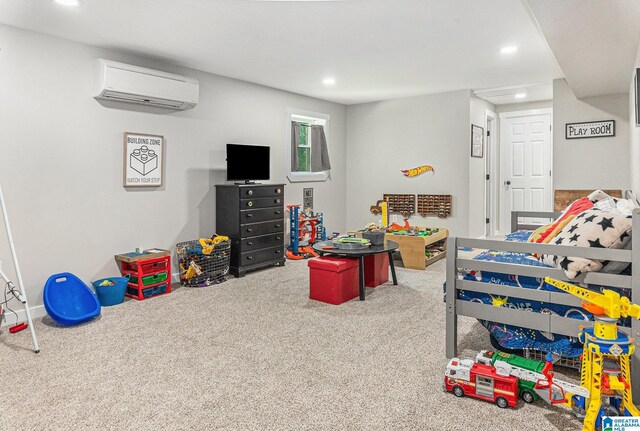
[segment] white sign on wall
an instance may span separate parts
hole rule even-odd
[[[157,187],[163,185],[163,153],[164,141],[163,136],[125,132],[124,137],[124,159],[123,168],[124,174],[123,185],[126,187],[135,187],[140,186]]]
[[[604,121],[585,122],[577,123],[567,123],[565,126],[565,139],[571,139],[591,138],[600,137],[611,137],[615,136],[615,120],[608,120]]]

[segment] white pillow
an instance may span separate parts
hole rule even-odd
[[[561,231],[550,243],[557,245],[619,249],[624,247],[630,242],[632,226],[631,216],[610,212],[606,212],[593,208],[580,213],[569,223]],[[567,275],[571,279],[584,272],[600,271],[603,267],[602,261],[584,258],[544,255],[539,259],[545,264],[563,269]]]

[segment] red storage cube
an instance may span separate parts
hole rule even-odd
[[[359,296],[358,259],[353,259],[334,257],[321,257],[308,260],[308,266],[310,269],[310,299],[316,300],[336,305],[343,303]]]
[[[365,286],[368,287],[376,287],[389,281],[389,270],[388,253],[380,253],[374,255],[366,256],[364,260]]]

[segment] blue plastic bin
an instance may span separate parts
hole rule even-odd
[[[47,280],[44,290],[44,303],[47,313],[57,322],[65,326],[70,326],[80,324],[96,317],[100,314],[100,305],[98,300],[95,295],[88,286],[77,277],[70,273],[61,273],[53,275]]]
[[[128,275],[124,277],[111,277],[98,280],[92,283],[97,297],[102,307],[103,306],[111,306],[120,304],[124,301],[126,289],[130,277]],[[114,285],[106,286],[100,286],[101,283],[106,280],[116,283]]]

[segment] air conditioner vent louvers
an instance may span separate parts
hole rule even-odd
[[[197,105],[199,93],[199,82],[193,78],[168,73],[110,61],[102,59],[96,59],[94,67],[94,89],[93,94],[94,98],[99,99],[157,107],[175,110],[184,110],[191,109]]]

